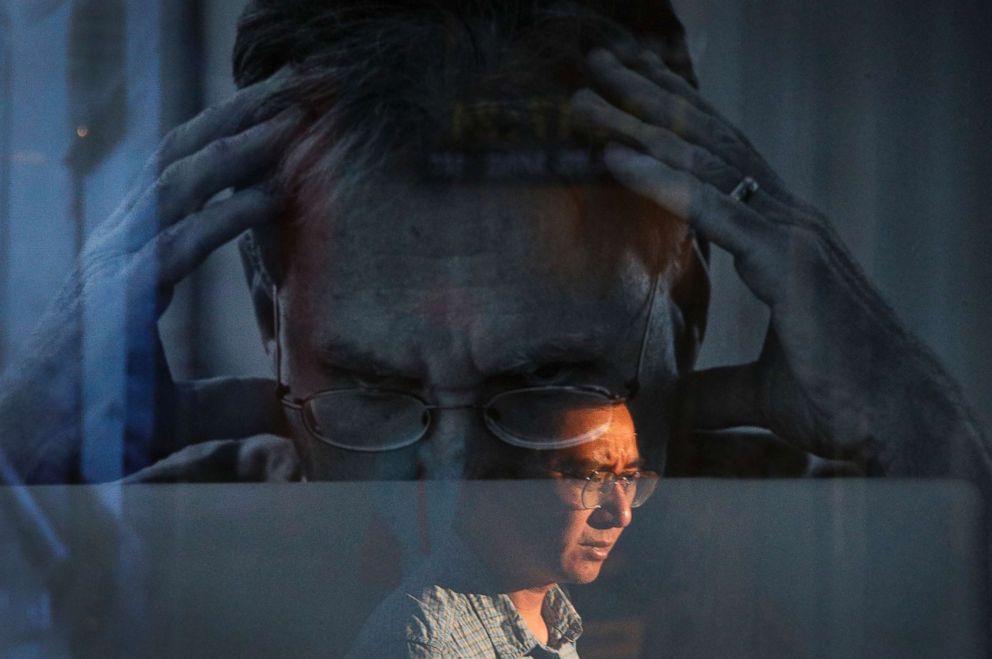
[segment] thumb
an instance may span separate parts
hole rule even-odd
[[[302,473],[300,460],[291,441],[271,435],[260,435],[241,440],[215,440],[192,445],[148,467],[128,476],[122,482],[126,484],[145,483],[248,482],[291,482],[300,480]]]
[[[758,402],[761,388],[761,380],[757,362],[745,365],[728,366],[696,371],[690,377],[688,403],[693,423],[693,428],[697,430],[717,430],[743,426],[762,426],[764,423]]]

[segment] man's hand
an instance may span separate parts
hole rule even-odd
[[[192,445],[125,478],[123,482],[127,484],[144,483],[239,482],[298,482],[302,476],[302,466],[295,448],[290,440],[270,435],[261,435],[239,440],[215,440]]]
[[[868,281],[821,214],[792,195],[750,143],[654,54],[645,53],[621,60],[601,48],[590,53],[587,61],[597,90],[582,89],[573,97],[574,112],[613,137],[604,157],[609,171],[619,182],[685,220],[698,235],[731,252],[742,281],[771,309],[770,327],[759,359],[751,365],[698,372],[694,379],[695,424],[702,430],[749,425],[765,427],[818,456],[861,460],[872,473],[961,476],[988,482],[990,455],[956,387],[934,359],[904,328]],[[761,188],[744,203],[729,194],[747,175],[757,180]]]
[[[212,251],[248,229],[268,223],[277,216],[281,202],[263,187],[300,122],[302,111],[270,102],[285,85],[290,73],[286,71],[242,91],[223,104],[208,110],[168,134],[117,211],[92,233],[82,251],[76,269],[34,334],[25,360],[5,372],[0,401],[0,442],[15,468],[27,482],[61,482],[80,478],[75,471],[82,442],[84,408],[81,397],[84,336],[89,345],[125,344],[127,363],[125,399],[110,402],[126,419],[125,471],[135,471],[193,442],[251,436],[276,431],[275,383],[264,380],[222,380],[205,383],[173,384],[158,335],[157,322],[170,301],[174,286],[196,268]],[[104,301],[123,297],[124,320]],[[234,190],[229,197],[207,204],[224,190]]]

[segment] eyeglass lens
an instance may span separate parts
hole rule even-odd
[[[430,422],[430,414],[421,401],[413,397],[395,393],[358,390],[348,390],[323,393],[311,399],[305,408],[310,430],[321,439],[335,446],[356,450],[377,451],[401,448],[417,441],[425,434]]]
[[[582,503],[585,508],[600,508],[607,502],[611,496],[622,496],[627,500],[631,508],[639,507],[648,500],[655,490],[658,479],[655,475],[644,474],[629,478],[620,477],[616,478],[590,479],[586,482],[582,492]]]
[[[612,426],[615,403],[604,395],[592,391],[561,389],[514,390],[495,397],[486,408],[486,422],[495,425],[498,432],[536,447],[554,447],[581,437],[592,439],[605,433]]]
[[[400,393],[369,390],[342,390],[323,393],[309,400],[305,408],[306,419],[311,431],[326,442],[339,447],[367,451],[396,449],[415,443],[427,432],[431,421],[431,410],[416,397]],[[502,439],[535,447],[552,448],[580,438],[594,439],[607,431],[612,423],[616,402],[606,395],[594,391],[560,388],[543,388],[512,391],[495,396],[485,408],[486,423]]]

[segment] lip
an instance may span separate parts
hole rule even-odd
[[[580,544],[584,551],[584,555],[591,560],[603,561],[607,559],[614,543],[606,542],[587,542]]]

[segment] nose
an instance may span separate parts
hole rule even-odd
[[[632,522],[632,511],[630,498],[618,484],[614,480],[609,494],[604,496],[601,507],[595,510],[593,515],[595,524],[601,528],[625,528]]]
[[[469,448],[485,430],[477,409],[471,407],[445,406],[445,409],[434,409],[431,413],[431,424],[426,435],[419,443],[417,457],[417,479],[460,479],[465,477]]]

